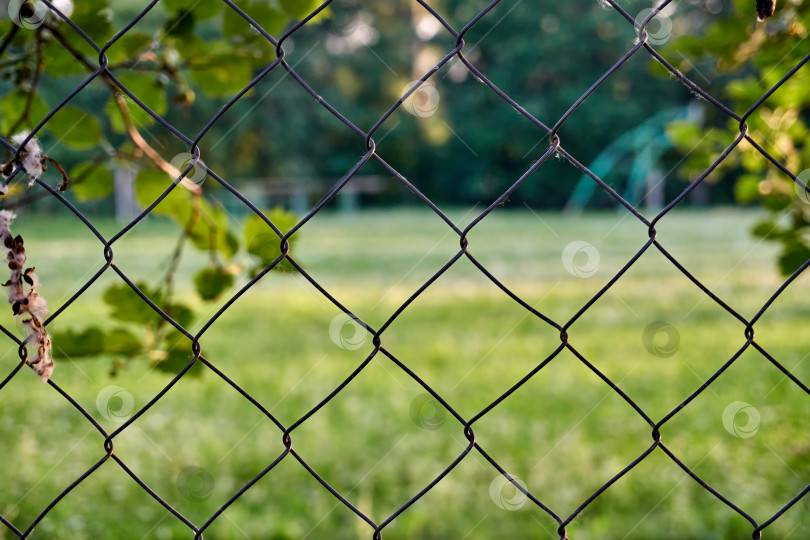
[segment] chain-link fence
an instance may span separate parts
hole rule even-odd
[[[651,45],[647,26],[672,0],[663,1],[639,22],[614,0],[601,0],[638,31],[638,39],[629,51],[587,89],[560,118],[550,124],[538,119],[489,80],[465,55],[465,35],[501,2],[493,1],[461,28],[456,28],[423,0],[417,1],[457,43],[368,129],[360,128],[319,95],[286,61],[284,44],[332,2],[328,0],[276,39],[231,0],[222,1],[274,47],[278,56],[220,110],[197,135],[187,136],[154,112],[109,69],[106,52],[160,2],[154,0],[107,43],[97,43],[61,12],[56,2],[42,1],[69,25],[70,29],[98,53],[98,58],[85,66],[91,74],[53,109],[26,137],[14,142],[0,140],[12,155],[13,170],[5,171],[10,180],[25,172],[25,159],[31,154],[29,143],[45,125],[83,89],[97,78],[117,87],[186,146],[191,157],[174,183],[136,218],[112,236],[104,236],[59,190],[38,179],[37,185],[75,214],[97,238],[106,264],[45,321],[47,327],[104,274],[115,273],[157,313],[184,335],[194,357],[159,393],[113,431],[108,431],[53,379],[47,383],[83,415],[103,437],[104,456],[68,486],[30,523],[15,523],[0,515],[4,527],[21,538],[27,538],[57,503],[109,461],[114,461],[129,477],[191,531],[195,538],[202,538],[207,529],[234,502],[281,463],[297,461],[326,490],[368,525],[367,533],[374,539],[383,538],[386,528],[426,494],[435,488],[453,469],[475,452],[484,457],[501,476],[557,522],[559,538],[567,538],[567,526],[617,481],[655,452],[663,452],[699,485],[749,522],[753,538],[757,538],[810,491],[810,485],[784,504],[775,514],[763,521],[756,520],[692,470],[662,439],[666,426],[677,414],[714,383],[745,351],[756,350],[808,395],[810,389],[755,340],[756,325],[774,301],[810,264],[808,260],[776,290],[753,318],[748,319],[718,297],[656,240],[657,225],[746,140],[771,163],[805,190],[805,184],[749,135],[746,120],[810,59],[807,55],[743,113],[733,111],[679,71]],[[527,178],[552,156],[561,156],[591,178],[647,230],[649,239],[591,299],[581,306],[569,320],[556,321],[528,303],[503,283],[467,250],[469,233],[523,184]],[[569,328],[635,264],[650,251],[657,251],[704,293],[739,322],[745,340],[734,355],[672,411],[661,418],[652,417],[570,343]],[[652,56],[690,90],[739,125],[739,134],[712,164],[650,221],[620,194],[565,150],[565,141],[557,134],[569,118],[613,73],[634,56]],[[570,515],[560,514],[542,501],[544,495],[530,492],[476,441],[475,428],[477,422],[544,369],[554,358],[567,349],[637,412],[650,429],[651,441],[648,448],[590,496]],[[296,430],[336,396],[378,356],[387,357],[435,399],[455,420],[468,443],[465,449],[437,476],[388,517],[378,521],[361,511],[317,473],[293,447]],[[456,58],[496,95],[545,134],[548,147],[540,158],[514,183],[464,228],[459,227],[413,184],[381,157],[375,137],[381,125],[447,63]],[[311,286],[372,335],[374,349],[363,363],[312,409],[297,420],[286,425],[206,358],[199,340],[238,298],[249,294],[257,281],[285,260],[307,279]],[[459,240],[459,251],[412,295],[378,329],[368,325],[338,301],[290,255],[290,241],[347,186],[366,163],[375,160],[442,219]],[[507,296],[560,334],[559,347],[507,391],[472,417],[463,417],[443,397],[385,347],[385,334],[390,325],[445,272],[465,257]],[[114,262],[116,242],[134,227],[199,167],[266,223],[267,229],[277,236],[282,254],[232,297],[194,335],[166,313]],[[194,523],[148,486],[116,452],[116,440],[196,365],[202,364],[223,380],[222,384],[230,385],[278,428],[285,448],[261,472],[235,492],[206,522]],[[285,232],[218,174],[202,165],[198,144],[227,111],[271,72],[283,69],[320,105],[346,126],[366,149],[362,157],[295,226]],[[21,340],[4,327],[1,331],[19,347],[19,365],[0,382],[1,391],[35,355],[30,351],[32,343]],[[32,3],[18,2],[20,24],[38,15]],[[5,456],[5,467],[14,467],[15,456]],[[9,37],[0,46],[0,54],[10,43]],[[14,251],[14,242],[5,246]]]

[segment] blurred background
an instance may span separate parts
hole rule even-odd
[[[415,1],[366,2],[335,0],[298,28],[321,4],[308,0],[236,0],[240,12],[220,0],[160,0],[150,10],[145,0],[42,3],[5,0],[0,45],[0,132],[5,141],[34,129],[74,90],[81,89],[34,133],[44,154],[64,168],[71,182],[62,200],[18,171],[10,177],[0,207],[17,212],[12,231],[21,235],[53,314],[54,382],[111,434],[119,463],[105,457],[104,438],[71,402],[23,368],[0,389],[0,451],[9,465],[0,482],[0,539],[19,535],[60,495],[80,477],[81,482],[44,515],[28,538],[189,538],[194,532],[133,480],[133,474],[198,528],[253,479],[260,478],[204,531],[210,538],[371,538],[374,530],[330,493],[290,454],[266,471],[284,451],[281,429],[233,386],[242,388],[291,432],[296,454],[355,507],[379,525],[444,471],[468,446],[462,423],[399,365],[405,365],[466,421],[476,416],[530,373],[534,376],[472,425],[480,448],[563,520],[651,447],[651,428],[709,381],[713,381],[661,428],[663,441],[680,462],[762,525],[810,484],[807,278],[802,272],[755,323],[757,349],[746,345],[745,324],[772,296],[810,257],[810,145],[806,144],[810,99],[806,62],[810,4],[802,0],[780,3],[773,18],[757,23],[754,0],[692,0],[669,3],[649,24],[647,44],[721,106],[686,86],[642,47],[599,85],[559,127],[561,146],[580,166],[558,153],[532,168],[550,149],[548,131],[583,94],[638,43],[638,25],[652,13],[651,1],[500,2],[468,29],[462,55],[490,84],[452,55],[457,40],[435,15]],[[697,483],[658,447],[567,524],[569,539],[749,539],[753,524]],[[382,530],[384,538],[559,538],[557,522],[501,476],[483,454],[473,449],[443,480]],[[200,341],[203,357],[153,406],[129,422],[194,359],[190,341],[143,302],[105,261],[103,243],[112,238],[113,264],[152,301]],[[796,540],[810,535],[807,497],[766,528],[764,537]],[[457,32],[488,7],[483,1],[435,0],[429,6]],[[374,127],[376,152],[319,212],[309,213],[367,154],[364,134]],[[283,233],[302,225],[290,238],[290,259],[281,259],[280,238],[226,183],[252,202]],[[17,344],[7,339],[0,349],[3,378],[20,364]],[[789,79],[745,119],[751,141],[739,139],[739,118],[787,74]],[[660,248],[650,245],[647,223],[692,185],[687,196],[655,225]],[[463,230],[498,200],[498,206],[467,233],[469,257],[460,253],[458,228]],[[186,178],[142,220],[135,220],[187,169]],[[25,329],[8,308],[0,324],[22,339]],[[104,46],[108,71],[83,84],[99,65],[99,51]],[[62,180],[53,165],[40,181],[55,188]],[[561,349],[557,324],[568,328],[572,349]],[[283,39],[284,65],[276,65],[276,46],[266,38]],[[364,326],[383,331],[379,354]],[[519,113],[489,85],[495,86],[537,121]],[[408,96],[409,89],[438,64],[440,69]],[[203,168],[188,151],[197,137]],[[352,380],[337,396],[318,407],[348,377]],[[375,125],[403,95],[407,99],[380,124]],[[730,154],[707,176],[708,167],[730,148]],[[232,105],[231,101],[259,74],[261,78]],[[639,211],[634,216],[605,186]],[[502,201],[498,198],[522,177],[521,185]]]

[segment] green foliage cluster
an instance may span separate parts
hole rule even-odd
[[[52,116],[36,136],[54,139],[65,154],[58,156],[70,165],[71,194],[81,204],[105,199],[113,192],[113,169],[123,166],[138,168],[134,196],[141,207],[149,207],[177,180],[172,164],[146,140],[149,136],[161,149],[165,145],[148,132],[157,124],[154,118],[118,87],[118,81],[156,114],[164,117],[171,109],[191,110],[198,92],[210,98],[230,98],[248,82],[255,71],[276,55],[273,47],[243,18],[220,1],[165,0],[106,50],[109,73],[100,75],[92,96],[80,94]],[[138,288],[177,323],[187,328],[196,318],[192,307],[173,298],[172,286],[185,243],[210,254],[210,263],[197,271],[192,280],[201,301],[214,302],[233,286],[239,274],[244,271],[253,278],[281,256],[280,239],[257,214],[237,223],[197,185],[182,180],[150,214],[176,222],[181,234],[166,276],[158,283],[138,282]],[[49,12],[43,22],[29,29],[9,24],[5,44],[6,57],[1,65],[0,130],[7,139],[20,130],[33,128],[67,93],[97,68],[97,54],[87,42],[53,12]],[[176,373],[190,360],[187,343],[177,344],[177,333],[125,283],[109,286],[103,297],[117,325],[109,330],[94,326],[55,334],[61,351],[75,359],[109,355],[115,358],[113,373],[128,360],[146,355],[159,370]],[[97,44],[103,45],[144,7],[138,3],[103,0],[77,3],[69,18]],[[310,12],[318,2],[280,2],[275,6],[254,0],[243,5],[267,30],[278,32],[293,19]],[[299,218],[280,208],[266,213],[280,230],[290,230]],[[245,270],[235,258],[243,248],[254,262]],[[286,260],[277,267],[292,268]],[[187,176],[197,173],[196,165]],[[212,39],[215,27],[220,34]]]
[[[238,275],[246,269],[247,277],[255,277],[281,256],[280,240],[261,218],[254,214],[234,226],[224,210],[178,186],[152,212],[176,222],[182,230],[180,246],[186,241],[196,248],[210,253],[210,263],[197,271],[192,279],[199,299],[207,302],[215,302],[233,288]],[[111,372],[115,374],[128,361],[146,356],[157,369],[174,375],[192,360],[187,340],[172,329],[171,325],[125,283],[110,285],[102,297],[116,326],[108,327],[91,326],[82,330],[57,333],[53,337],[63,353],[74,359],[86,359],[105,354],[114,358]],[[135,283],[139,290],[182,327],[189,328],[197,321],[197,315],[190,305],[172,298],[172,286],[182,252],[179,246],[174,253],[167,275],[157,284]],[[145,170],[136,179],[136,195],[140,205],[147,206],[159,197],[166,188],[166,176],[162,171]],[[298,221],[299,217],[279,207],[265,213],[282,232],[289,231]],[[245,269],[236,259],[243,247],[252,263]],[[293,270],[291,265],[286,259],[272,269]],[[191,373],[201,373],[196,364]],[[237,227],[241,232],[241,238],[234,234]]]
[[[711,59],[725,84],[716,97],[741,116],[795,67],[807,59],[807,49],[800,44],[806,40],[810,26],[810,2],[798,1],[778,6],[777,15],[766,23],[756,23],[751,15],[750,1],[735,0],[736,11],[712,23],[702,35],[689,35],[675,41],[670,47],[694,58]],[[810,259],[810,191],[770,162],[748,141],[744,140],[707,180],[715,182],[727,180],[733,181],[736,200],[742,204],[762,203],[771,213],[753,228],[753,233],[767,241],[780,243],[779,269],[786,275],[793,273]],[[804,66],[745,119],[750,137],[797,177],[805,186],[810,180],[810,145],[808,141],[810,114],[810,71]],[[709,166],[740,134],[739,123],[720,113],[714,117],[709,129],[686,121],[669,125],[669,136],[688,156],[682,168],[692,181]]]

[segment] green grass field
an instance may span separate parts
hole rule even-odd
[[[707,297],[653,248],[570,328],[570,343],[658,422],[744,345],[744,326]],[[473,425],[477,442],[563,519],[652,444],[651,427],[619,396],[569,351],[562,352],[520,389]],[[662,427],[663,442],[700,476],[761,523],[810,483],[809,397],[757,352],[750,348],[704,393]],[[428,430],[412,419],[411,409],[425,390],[381,353],[333,400],[292,433],[293,448],[338,491],[379,524],[449,465],[468,445],[459,421],[428,406],[422,409]],[[445,398],[465,418],[471,418],[538,365],[560,344],[558,332],[504,295],[464,257],[399,316],[382,335],[383,345]],[[155,491],[198,526],[283,451],[281,432],[235,390],[207,368],[200,378],[183,378],[165,397],[114,440],[116,454]],[[355,369],[374,348],[369,338],[356,350],[340,348],[330,338],[330,324],[341,312],[299,275],[271,272],[220,318],[201,339],[204,356],[288,425],[306,413]],[[525,211],[498,210],[470,233],[470,252],[530,305],[562,324],[572,317],[648,239],[645,225],[615,212],[574,217]],[[354,216],[320,215],[304,228],[293,254],[336,298],[375,328],[380,326],[411,294],[458,251],[458,239],[433,213],[403,210],[360,213]],[[105,455],[102,436],[60,395],[25,368],[0,393],[0,514],[23,530],[63,489]],[[590,505],[567,529],[572,539],[750,539],[752,526],[692,480],[658,448]],[[557,538],[555,521],[509,486],[490,496],[497,471],[474,450],[442,482],[382,531],[385,539]],[[751,318],[779,285],[774,247],[749,236],[757,211],[675,212],[660,223],[658,238],[691,272],[745,317]],[[371,539],[372,530],[315,481],[290,455],[211,524],[206,539]],[[191,531],[147,494],[110,459],[50,511],[30,538],[192,538]],[[69,215],[39,220],[20,217],[14,231],[22,234],[53,311],[103,264],[101,245]],[[108,374],[112,359],[73,360],[61,354],[56,343],[55,381],[109,430],[116,427],[97,406],[97,396],[110,385],[122,387],[140,408],[171,380],[135,359],[114,378]],[[756,341],[805,382],[810,382],[808,280],[805,275],[782,295],[756,326]],[[154,279],[162,273],[176,236],[172,225],[152,219],[115,244],[115,262],[133,279]],[[110,270],[52,324],[55,331],[106,323],[109,311],[99,298],[105,287],[118,278]],[[766,530],[764,538],[799,540],[810,537],[810,497],[806,497]],[[575,277],[563,267],[562,250],[573,241],[590,242],[599,253],[599,266],[591,277]],[[760,417],[754,436],[737,437],[724,427],[723,414],[734,401],[750,404]],[[189,252],[180,270],[180,292],[203,313],[213,313],[225,300],[206,305],[194,300],[189,275],[205,261],[205,254]],[[643,344],[645,327],[662,320],[677,331],[678,348],[662,334],[654,341],[666,354],[652,355]],[[0,369],[5,374],[17,364],[16,346],[3,345]],[[474,214],[457,210],[450,217],[465,225]],[[113,412],[127,405],[120,395],[107,405]],[[99,221],[103,233],[115,231],[115,222]],[[741,430],[749,418],[742,412],[734,419]],[[8,309],[0,322],[16,329]],[[0,539],[14,536],[2,526]],[[344,328],[343,339],[356,337]]]

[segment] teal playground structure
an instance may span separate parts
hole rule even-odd
[[[674,146],[666,133],[666,126],[672,122],[684,120],[701,123],[703,119],[703,109],[695,103],[688,106],[663,110],[635,128],[623,134],[598,155],[588,167],[594,174],[603,179],[611,173],[620,162],[628,158],[633,160],[623,193],[620,186],[614,186],[624,199],[634,206],[639,206],[642,202],[648,207],[660,209],[663,205],[665,176],[658,165],[661,156]],[[565,212],[576,213],[585,209],[593,197],[598,184],[587,175],[583,173],[565,207]]]

